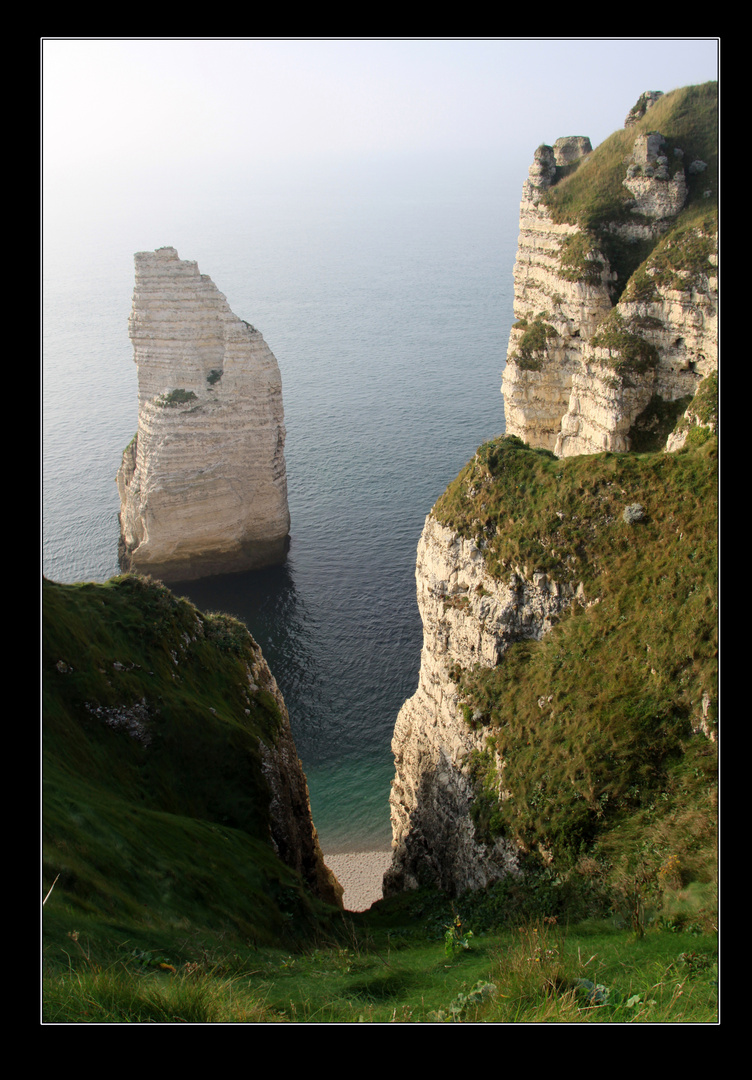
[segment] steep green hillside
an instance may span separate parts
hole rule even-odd
[[[637,873],[657,886],[668,874],[675,885],[713,882],[716,862],[717,584],[717,442],[706,430],[703,443],[677,454],[658,453],[604,454],[557,460],[549,451],[533,450],[513,436],[486,443],[434,507],[434,516],[464,536],[476,538],[491,575],[503,578],[519,567],[526,577],[541,569],[559,583],[581,584],[586,603],[573,602],[570,614],[541,640],[513,644],[497,667],[453,671],[467,705],[467,721],[488,731],[487,751],[476,759],[475,825],[490,835],[507,835],[569,873],[597,875],[614,887]]]
[[[262,764],[262,743],[272,749],[280,736],[284,720],[261,651],[242,624],[224,615],[204,615],[157,583],[126,575],[102,585],[43,583],[43,889],[53,888],[44,908],[43,928],[48,962],[64,961],[70,932],[86,931],[94,939],[156,941],[162,933],[230,932],[250,940],[285,941],[310,934],[327,919],[327,906],[316,900],[300,876],[279,858],[271,840],[270,791]]]

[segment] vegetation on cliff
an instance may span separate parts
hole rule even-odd
[[[568,615],[540,641],[521,641],[509,647],[498,667],[453,671],[473,721],[488,730],[487,751],[476,760],[476,828],[490,835],[506,835],[563,871],[592,876],[614,891],[639,878],[642,891],[657,890],[668,874],[675,887],[713,888],[716,868],[717,700],[717,441],[706,429],[707,438],[698,446],[677,454],[655,453],[605,454],[561,459],[506,436],[484,445],[435,506],[433,515],[465,537],[474,537],[493,577],[544,571],[554,582],[583,586]]]
[[[47,1022],[713,1022],[717,1006],[717,377],[709,377],[693,399],[686,447],[676,455],[657,452],[690,399],[652,400],[630,432],[633,453],[560,458],[507,436],[485,443],[433,508],[435,518],[478,545],[491,577],[542,574],[574,588],[571,609],[543,639],[514,642],[496,668],[452,669],[466,721],[485,734],[485,748],[470,762],[475,785],[473,824],[480,840],[506,835],[524,851],[524,873],[452,900],[428,888],[389,899],[363,914],[345,916],[281,859],[272,839],[269,781],[262,746],[273,746],[284,722],[271,676],[247,628],[228,616],[204,614],[157,583],[127,575],[101,585],[43,583],[43,884],[44,1018]],[[717,84],[667,93],[632,126],[611,136],[579,165],[560,169],[545,199],[554,220],[581,226],[559,251],[562,278],[598,284],[606,264],[617,275],[612,299],[649,304],[659,288],[690,289],[717,264]],[[623,182],[637,136],[658,130],[670,172],[684,166],[689,191],[684,209],[664,232],[628,229],[644,225]],[[606,317],[594,339],[613,374],[638,377],[656,364],[655,348],[641,337],[640,311]],[[557,334],[546,311],[519,321],[518,366],[539,371],[546,345]],[[160,399],[162,405],[188,404],[195,394],[178,389]]]
[[[554,184],[543,196],[554,221],[578,225],[582,231],[577,239],[569,240],[562,248],[562,275],[586,281],[593,277],[595,252],[605,257],[617,275],[613,299],[618,300],[632,275],[642,267],[658,244],[663,252],[681,251],[681,259],[705,264],[711,247],[717,243],[718,213],[718,83],[711,82],[666,93],[636,123],[613,133],[579,164],[578,168]],[[661,151],[668,160],[669,175],[683,167],[688,184],[685,206],[665,233],[656,232],[649,238],[628,237],[621,227],[652,223],[634,212],[634,199],[623,183],[637,136],[659,131],[665,140]],[[687,246],[686,232],[698,230],[698,240]],[[694,162],[702,162],[704,167],[691,168]]]
[[[243,624],[227,616],[203,614],[158,583],[126,575],[101,584],[64,585],[43,581],[43,890],[53,889],[44,909],[45,962],[66,965],[70,934],[85,931],[91,941],[110,941],[114,935],[129,939],[145,952],[164,934],[233,933],[254,941],[287,941],[311,934],[326,917],[327,909],[275,852],[262,746],[275,747],[283,719],[261,651]]]
[[[616,923],[590,922],[564,932],[556,918],[581,918],[593,906],[582,890],[565,889],[545,868],[522,888],[511,880],[454,900],[428,889],[382,901],[365,914],[346,914],[315,899],[300,876],[281,863],[269,841],[268,796],[259,762],[258,739],[273,740],[281,720],[277,701],[262,684],[268,672],[245,626],[230,617],[203,614],[158,584],[127,575],[102,585],[43,583],[43,961],[43,1020],[48,1023],[595,1022],[713,1021],[717,999],[715,937],[689,902],[682,933],[664,932],[637,941]]]
[[[522,319],[514,324],[514,328],[523,331],[517,345],[517,351],[515,355],[515,361],[522,370],[541,370],[545,350],[548,342],[557,337],[557,329],[543,321],[543,315],[538,315],[533,319]]]

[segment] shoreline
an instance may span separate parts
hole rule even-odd
[[[393,859],[391,848],[363,851],[350,851],[324,852],[324,861],[343,887],[343,904],[346,911],[358,912],[367,910],[376,901],[382,899],[382,883],[384,874]]]

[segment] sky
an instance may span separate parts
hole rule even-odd
[[[342,38],[43,38],[42,43],[42,172],[45,228],[87,217],[93,222],[127,206],[133,214],[188,199],[197,204],[217,199],[234,184],[285,184],[380,167],[383,163],[430,161],[435,171],[467,160],[468,168],[484,168],[484,162],[510,162],[524,175],[536,147],[564,135],[589,135],[594,146],[623,124],[626,113],[645,89],[665,90],[718,78],[718,40],[713,38],[528,38]]]
[[[476,150],[488,144],[523,138],[534,147],[570,131],[589,134],[595,145],[614,130],[643,89],[670,89],[717,77],[717,39],[53,39],[43,39],[44,145],[50,168],[74,170],[178,161],[187,165],[211,155],[242,162],[254,154],[281,163],[307,157],[428,149]]]

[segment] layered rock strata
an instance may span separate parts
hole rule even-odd
[[[511,330],[502,392],[504,396],[506,430],[529,443],[553,449],[569,404],[573,375],[579,370],[583,340],[590,339],[600,321],[611,311],[610,288],[613,277],[605,260],[593,251],[588,275],[573,281],[561,273],[560,253],[580,230],[574,225],[555,223],[541,196],[555,182],[558,150],[561,158],[561,142],[567,145],[567,165],[589,154],[589,140],[577,138],[559,141],[559,147],[540,146],[523,187],[518,248],[514,271],[514,310],[517,321]]]
[[[139,418],[137,435],[124,452],[117,478],[120,501],[120,566],[171,582],[265,566],[285,559],[290,525],[284,452],[285,433],[280,367],[259,331],[233,314],[224,296],[194,262],[180,260],[174,247],[135,255],[136,279],[129,329],[138,371]]]
[[[663,135],[638,129],[625,137],[632,154],[620,158],[625,196],[621,214],[601,227],[624,246],[640,244],[651,252],[625,287],[603,250],[613,250],[589,231],[552,213],[546,194],[574,170],[589,170],[596,155],[586,137],[570,137],[538,148],[522,193],[519,243],[514,272],[514,316],[502,386],[507,433],[561,456],[628,450],[656,415],[673,418],[702,387],[710,398],[717,370],[717,232],[703,220],[680,233],[671,231],[688,195],[687,175],[701,167],[694,162],[686,171],[679,152],[669,162]],[[462,701],[452,674],[456,669],[498,665],[511,642],[543,636],[566,607],[597,602],[578,588],[558,585],[544,574],[518,569],[504,582],[488,575],[481,549],[428,515],[418,548],[416,579],[424,636],[418,689],[398,713],[392,745],[396,769],[390,797],[394,857],[384,880],[384,895],[431,884],[452,893],[480,887],[520,869],[520,853],[509,840],[484,841],[473,824],[473,756],[492,752],[499,799],[504,800],[504,765]],[[655,91],[641,97],[624,125],[632,129],[663,96]],[[688,429],[711,408],[690,408],[683,424]],[[676,435],[668,448],[682,445]]]
[[[555,221],[544,196],[561,179],[563,164],[588,169],[589,141],[578,137],[539,148],[522,190],[519,243],[514,272],[514,325],[511,331],[502,386],[507,432],[562,456],[632,449],[632,428],[655,399],[671,403],[694,395],[702,380],[717,370],[718,321],[717,236],[708,235],[701,226],[673,243],[709,247],[705,258],[693,267],[661,272],[673,240],[669,237],[653,253],[614,305],[618,277],[595,239],[577,225]],[[684,205],[688,192],[686,172],[699,171],[702,163],[692,162],[686,170],[676,147],[671,162],[665,153],[665,140],[659,132],[637,133],[631,156],[624,166],[623,186],[631,196],[629,221],[616,220],[607,227],[626,244],[656,243],[666,234]],[[651,94],[646,109],[661,95]]]
[[[486,571],[483,555],[473,540],[464,540],[429,514],[418,547],[416,571],[417,593],[424,633],[418,689],[398,714],[392,744],[396,773],[390,796],[393,862],[384,879],[384,896],[430,884],[453,894],[469,888],[479,888],[518,869],[519,851],[513,843],[501,838],[490,844],[477,837],[470,812],[475,796],[472,775],[473,754],[486,748],[485,734],[468,723],[451,671],[455,663],[470,669],[475,663],[495,667],[512,641],[540,638],[573,601],[585,603],[584,596],[570,585],[562,587],[541,572],[526,580],[521,571],[512,572],[505,582],[491,577]],[[497,774],[503,777],[503,762],[497,762]]]

